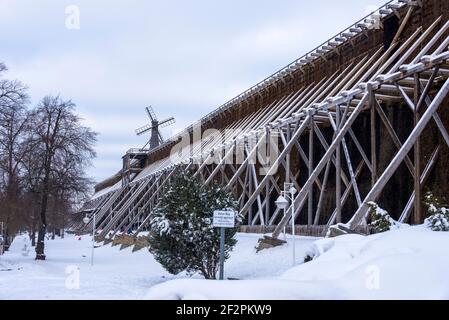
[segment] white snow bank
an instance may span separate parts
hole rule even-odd
[[[26,236],[19,236],[15,238],[9,251],[0,257],[0,300],[9,299],[58,299],[140,299],[146,292],[150,286],[173,278],[154,260],[151,254],[144,250],[132,254],[130,249],[120,251],[118,247],[104,246],[95,249],[94,266],[90,266],[91,250],[91,237],[87,236],[77,237],[67,234],[65,239],[47,240],[45,244],[47,261],[35,261],[34,248],[30,248],[30,239]],[[23,248],[26,244],[30,250],[27,256],[23,256]]]
[[[91,237],[87,236],[78,237],[71,235],[66,235],[66,239],[46,240],[46,247],[47,261],[34,261],[34,248],[30,248],[30,239],[26,236],[17,236],[10,249],[5,255],[0,257],[0,300],[5,299],[140,299],[146,295],[150,287],[165,281],[180,278],[188,278],[184,273],[176,276],[168,274],[146,249],[132,254],[130,248],[120,251],[118,247],[113,247],[109,244],[95,248],[94,266],[90,266],[91,248]],[[255,248],[260,235],[244,234],[236,234],[238,242],[226,264],[226,277],[245,279],[255,279],[277,277],[292,266],[292,248],[291,244],[269,251],[257,254]],[[297,257],[302,257],[309,246],[316,238],[297,237],[296,252]],[[71,281],[73,275],[78,276],[79,280],[79,288],[67,287],[67,281]],[[26,244],[30,251],[27,257],[23,255],[23,248]],[[189,298],[200,298],[193,295]]]
[[[147,299],[344,299],[449,299],[449,278],[447,274],[449,267],[449,232],[433,232],[421,226],[396,230],[367,237],[355,235],[349,235],[331,239],[323,239],[315,242],[307,252],[316,258],[312,261],[290,269],[278,277],[270,280],[234,281],[175,280],[152,287],[146,296]]]
[[[303,283],[301,287],[289,280],[255,280],[233,281],[217,281],[181,279],[171,281],[152,287],[145,298],[149,300],[155,299],[172,300],[267,300],[265,299],[292,300],[307,299],[311,297],[314,299],[331,299],[337,295],[337,288],[333,288],[332,284],[320,283]]]

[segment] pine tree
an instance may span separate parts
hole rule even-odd
[[[425,197],[424,203],[427,208],[428,214],[428,218],[426,219],[424,224],[429,228],[434,231],[445,231],[445,232],[449,231],[449,209],[447,209],[445,204],[443,204],[443,200],[436,196],[432,192],[428,192]]]
[[[151,251],[156,259],[169,273],[176,274],[185,271],[190,274],[199,272],[207,279],[215,279],[219,263],[220,249],[220,238],[219,229],[212,227],[213,210],[237,210],[237,203],[231,193],[217,185],[205,187],[200,179],[195,178],[189,173],[175,177],[166,190],[158,206],[152,214],[151,223],[151,230],[149,238]],[[225,259],[229,258],[229,254],[236,242],[234,238],[240,220],[237,216],[236,228],[226,230],[225,247]]]
[[[377,203],[371,202],[368,203],[369,209],[369,225],[374,233],[380,233],[388,231],[399,227],[401,225],[393,219],[388,213],[388,212],[379,207]]]

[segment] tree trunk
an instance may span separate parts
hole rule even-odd
[[[36,246],[36,232],[34,226],[30,236],[31,242],[31,246],[34,247]]]
[[[48,200],[48,179],[47,177],[44,183],[44,190],[41,203],[40,214],[41,221],[39,230],[37,243],[35,251],[36,251],[36,260],[44,260],[47,258],[46,257],[44,253],[44,249],[45,245],[44,244],[47,226],[46,217],[47,206]]]
[[[36,260],[45,260],[46,258],[45,254],[44,253],[44,243],[46,231],[46,224],[42,223],[39,229],[38,236],[38,238],[35,251],[36,251]]]
[[[32,247],[35,247],[36,245],[36,238],[37,224],[38,222],[36,216],[37,218],[37,213],[35,212],[33,212],[32,224],[31,235],[31,243]]]
[[[60,235],[61,239],[64,239],[65,227],[65,213],[63,213],[62,218],[62,229],[60,231]]]
[[[11,239],[10,239],[8,227],[5,227],[4,232],[4,252],[9,251],[9,248],[11,243]]]

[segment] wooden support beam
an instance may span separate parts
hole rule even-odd
[[[337,147],[336,148],[336,165],[335,163],[336,171],[336,203],[337,217],[337,221],[339,224],[342,220],[341,195],[341,177],[342,173],[341,166],[341,143],[338,143]],[[340,106],[336,106],[336,132],[337,136],[340,132],[341,124],[341,119]]]
[[[409,136],[407,140],[376,183],[366,197],[361,206],[356,212],[348,224],[350,229],[354,230],[365,217],[368,211],[368,203],[372,201],[376,201],[385,186],[391,178],[412,148],[416,140],[421,134],[443,101],[447,96],[449,92],[449,78],[444,84],[438,93]]]
[[[172,175],[176,172],[178,168],[174,167],[171,171],[170,170],[158,186],[156,190],[152,196],[151,194],[150,200],[143,206],[143,210],[145,210],[153,199],[158,195],[158,193],[162,191],[164,186],[169,182]],[[137,235],[147,224],[151,218],[151,214],[153,210],[159,206],[159,201],[153,209],[149,212],[148,211],[147,215],[141,224],[138,228],[134,233],[134,235]],[[131,222],[127,225],[126,229],[129,229],[135,221],[135,218],[131,220]]]
[[[414,169],[415,167],[414,176],[414,191],[415,195],[414,208],[414,224],[418,225],[423,222],[422,211],[422,206],[421,199],[422,201],[421,186],[421,150],[420,137],[418,136],[416,140],[413,148],[414,152]],[[419,111],[420,91],[420,83],[419,74],[415,74],[415,78],[414,99],[415,107],[413,111],[414,119],[414,127],[419,123],[420,115]]]
[[[371,171],[373,170],[372,165],[362,146],[356,136],[352,129],[350,129],[349,132],[348,132],[352,139],[357,149],[361,155],[365,162],[369,170]]]
[[[343,138],[341,144],[343,147],[343,149],[350,176],[351,182],[357,202],[358,205],[361,205],[361,198],[354,172],[352,165],[352,163],[349,152],[346,142],[345,138]],[[331,116],[329,118],[335,131],[339,126],[340,119],[339,113],[340,115],[340,110],[338,109],[337,113],[338,121],[336,124]],[[348,132],[351,132],[352,129],[349,129]],[[340,168],[341,166],[341,159],[340,161]],[[336,170],[341,172],[341,167],[340,170]],[[340,196],[341,198],[341,193]],[[337,197],[338,199],[338,194]]]
[[[297,149],[299,154],[307,168],[308,170],[309,166],[309,159],[307,155],[305,153],[303,149],[298,141],[295,142],[295,146]],[[319,178],[317,178],[316,183],[317,187],[321,190],[322,188],[322,184]]]
[[[314,225],[318,225],[319,223],[320,218],[322,209],[322,205],[324,200],[324,196],[326,195],[328,181],[329,179],[331,165],[331,161],[328,161],[327,165],[326,166],[322,187],[320,194],[316,212],[315,215]]]
[[[342,142],[343,149],[350,176],[351,182],[353,188],[357,203],[360,207],[361,203],[361,197],[354,172],[348,148],[345,139],[343,139]]]
[[[138,185],[137,189],[132,193],[130,193],[130,195],[123,204],[120,208],[114,208],[113,210],[115,213],[108,222],[105,227],[102,228],[102,232],[100,233],[100,237],[105,237],[107,234],[122,217],[126,214],[126,210],[129,208],[132,203],[141,193],[145,188],[152,180],[148,179]]]
[[[397,43],[404,30],[412,15],[414,8],[413,6],[410,6],[407,11],[406,15],[401,24],[394,38],[393,37],[392,43]]]
[[[259,185],[250,197],[245,205],[242,209],[240,213],[244,216],[268,180],[270,175],[274,175],[278,169],[280,163],[280,159],[283,159],[290,150],[294,143],[301,135],[308,126],[309,124],[309,115],[303,121],[299,128],[296,131],[288,143],[268,171],[263,179]]]
[[[295,199],[295,203],[297,200],[298,202],[304,199],[310,187],[329,161],[334,153],[337,147],[341,142],[347,132],[361,112],[367,100],[368,96],[366,93],[362,100],[341,129],[327,151],[318,164],[312,174],[299,193]],[[291,217],[291,209],[284,219],[282,219],[280,223],[276,228],[273,234],[273,238],[277,238],[286,224]]]
[[[204,186],[206,186],[210,184],[216,175],[225,164],[226,162],[229,158],[234,153],[235,149],[235,145],[232,145],[231,147],[224,156],[216,167],[205,182],[204,181]]]
[[[376,109],[387,131],[392,139],[392,140],[396,147],[400,150],[402,146],[402,144],[395,131],[393,127],[389,121],[383,110],[377,101],[376,99],[375,101]],[[406,155],[405,159],[405,163],[409,170],[413,178],[414,176],[414,166],[408,155]]]
[[[261,223],[261,225],[265,225],[264,217],[263,212],[263,208],[261,199],[260,194],[257,196],[258,214],[259,218]],[[251,172],[253,179],[253,183],[256,188],[258,187],[257,173],[256,172],[255,165],[253,164],[250,165]]]
[[[449,134],[444,126],[444,125],[441,119],[437,113],[436,111],[433,117],[442,136],[448,147],[449,147]]]
[[[421,176],[421,186],[423,186],[430,175],[430,174],[436,163],[436,160],[439,155],[440,148],[439,144],[436,149],[435,149],[426,166]],[[406,223],[408,220],[410,216],[411,210],[413,207],[415,203],[415,192],[414,190],[404,209],[398,221],[402,223]]]
[[[320,129],[316,124],[315,126],[315,131],[316,135],[321,143],[326,152],[328,149],[329,151],[329,145],[325,139]],[[350,182],[346,174],[342,171],[341,172],[341,176],[340,174],[341,179],[346,186],[349,185]],[[331,160],[335,166],[337,166],[336,155],[332,155],[331,158]],[[337,148],[342,146],[340,145],[341,146],[337,146]]]
[[[258,149],[260,146],[264,141],[263,139],[260,139],[257,144],[253,148],[247,156],[246,158],[237,171],[231,179],[227,186],[230,187],[235,184],[235,182],[239,177],[245,169],[251,159],[253,159],[256,154]]]
[[[308,176],[310,177],[313,172],[314,146],[314,116],[312,115],[310,116],[309,137],[309,151]],[[312,185],[309,191],[308,198],[308,227],[312,226],[313,222],[313,185]]]
[[[352,186],[352,182],[351,184],[347,186],[341,198],[340,207],[343,207],[346,203],[349,198],[350,193],[351,195]],[[362,160],[357,167],[355,173],[356,179],[357,177],[358,179],[362,172],[365,165],[364,161]],[[336,222],[337,216],[337,209],[336,207],[334,211],[331,215],[331,216],[326,225],[329,227],[331,225],[335,222]]]

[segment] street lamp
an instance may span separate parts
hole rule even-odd
[[[95,233],[96,219],[96,215],[94,212],[93,218],[92,235],[92,243],[91,260],[91,266],[95,265],[94,264],[94,257],[95,239]],[[83,222],[87,225],[90,221],[90,220],[87,216],[83,218]]]
[[[278,199],[277,199],[275,203],[278,208],[282,210],[285,210],[287,207],[289,203],[289,201],[281,194]]]
[[[285,211],[288,207],[289,201],[291,202],[292,215],[291,216],[292,238],[293,252],[293,267],[296,261],[295,246],[295,214],[294,197],[297,192],[296,188],[294,187],[293,183],[284,183],[284,189],[281,194],[275,202],[276,206],[281,210],[284,210],[284,214],[285,216]],[[284,235],[286,233],[284,227]]]
[[[275,202],[276,205],[279,209],[284,211],[284,218],[286,213],[285,209],[288,207],[289,201],[283,196],[284,192],[282,191],[280,196],[279,197]],[[285,241],[286,239],[286,226],[284,226],[283,232],[284,238]]]

